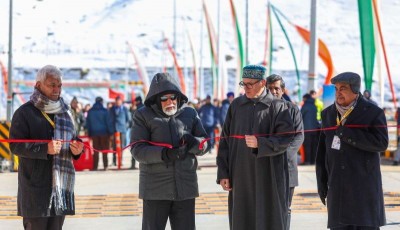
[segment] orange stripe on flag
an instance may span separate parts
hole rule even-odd
[[[329,84],[334,72],[334,68],[331,56],[329,51],[327,47],[324,42],[320,39],[318,39],[318,52],[320,57],[326,66],[328,71],[327,72],[325,80],[325,84]],[[310,44],[310,32],[307,30],[297,25],[294,25],[296,29],[303,39],[309,44]]]

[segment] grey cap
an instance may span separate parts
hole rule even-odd
[[[341,83],[349,84],[351,89],[354,92],[352,93],[358,94],[360,90],[361,79],[359,75],[357,73],[349,72],[345,72],[339,74],[330,80],[332,84]]]

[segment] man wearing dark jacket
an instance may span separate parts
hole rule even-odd
[[[229,191],[228,201],[230,228],[238,230],[285,230],[287,225],[289,194],[289,186],[288,163],[286,151],[292,141],[294,132],[292,119],[287,108],[285,101],[275,98],[266,88],[265,67],[257,65],[251,65],[243,68],[243,80],[238,84],[245,89],[245,95],[237,97],[232,103],[229,108],[223,128],[217,158],[217,164],[218,168],[217,181],[225,191]]]
[[[131,113],[132,127],[133,125],[133,121],[134,113],[141,108],[144,107],[143,100],[142,102],[142,98],[143,97],[139,96],[137,97],[136,97],[134,101],[135,105],[133,107],[132,105]],[[129,169],[137,169],[136,166],[136,161],[134,157],[132,157],[131,162],[131,168]]]
[[[40,142],[10,143],[10,150],[19,157],[18,182],[18,215],[23,217],[24,228],[29,230],[46,229],[58,230],[62,228],[66,215],[74,215],[75,211],[74,200],[74,188],[75,172],[72,159],[78,159],[83,150],[83,143],[75,137],[76,131],[69,107],[60,96],[62,83],[62,72],[55,66],[48,65],[38,70],[34,91],[29,101],[17,109],[13,116],[10,131],[10,140],[44,140]]]
[[[95,149],[93,156],[93,170],[98,170],[99,152],[95,150],[104,151],[110,150],[110,142],[113,128],[109,116],[108,110],[104,107],[103,102],[103,98],[99,97],[96,97],[95,102],[91,109],[89,111],[86,119],[86,123],[89,137],[92,139],[93,147]],[[108,166],[108,157],[107,152],[102,152],[102,157],[104,170],[107,170]]]
[[[111,122],[113,126],[113,133],[118,132],[119,132],[120,136],[120,146],[119,146],[122,150],[126,145],[126,134],[131,122],[131,116],[129,112],[128,108],[123,105],[123,99],[119,96],[117,96],[115,100],[115,105],[112,106],[109,111],[109,115]],[[113,155],[113,165],[117,165],[117,155],[115,152]],[[114,138],[113,145],[114,151],[118,150],[117,149],[117,144],[116,138]],[[122,153],[121,151],[121,163],[122,161]]]
[[[227,113],[230,105],[234,99],[234,94],[233,92],[229,92],[227,93],[227,97],[226,99],[222,101],[219,115],[220,119],[219,123],[220,123],[221,126],[223,126],[225,119]]]
[[[271,93],[271,94],[280,99],[285,100],[287,105],[293,122],[294,128],[294,138],[287,150],[288,159],[289,179],[290,194],[289,195],[289,203],[288,222],[287,229],[290,229],[291,211],[291,205],[295,187],[298,186],[298,174],[297,163],[298,151],[302,144],[304,139],[304,135],[303,120],[300,111],[296,105],[289,101],[283,99],[283,95],[285,91],[285,83],[282,77],[275,74],[273,74],[267,77],[267,87]]]
[[[195,109],[185,105],[188,99],[182,92],[176,80],[167,73],[157,73],[153,78],[143,107],[135,112],[133,120],[133,126],[131,136],[131,142],[133,146],[131,150],[133,156],[139,163],[140,174],[139,178],[139,198],[143,199],[143,213],[142,230],[164,229],[169,218],[172,230],[195,230],[195,198],[199,196],[196,170],[198,163],[196,157],[204,154],[208,150],[206,142],[200,145],[206,137],[206,133]]]
[[[355,229],[360,230],[376,230],[386,224],[380,165],[380,153],[386,150],[388,146],[388,133],[385,115],[382,109],[366,100],[359,91],[361,79],[358,74],[350,72],[344,72],[331,79],[331,83],[335,85],[335,103],[322,111],[322,126],[316,160],[316,172],[319,195],[323,204],[327,204],[328,212],[328,228],[339,230]]]
[[[305,160],[304,164],[315,164],[316,151],[318,142],[319,134],[320,123],[318,122],[317,115],[318,110],[315,104],[315,99],[309,94],[304,94],[303,99],[304,103],[301,109],[301,114],[302,114],[304,130],[306,130],[304,137],[304,142],[303,144],[305,152]]]
[[[214,106],[211,102],[211,96],[209,95],[208,94],[205,100],[205,104],[201,106],[198,112],[200,118],[204,128],[207,134],[210,139],[209,142],[211,146],[211,148],[213,148],[215,143],[215,129],[219,123],[218,119],[219,113],[217,107]]]

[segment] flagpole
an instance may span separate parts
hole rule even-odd
[[[12,61],[12,33],[13,25],[12,27],[13,21],[12,22],[13,6],[13,0],[10,0],[9,5],[9,39],[8,58],[8,86],[7,105],[7,121],[11,121],[12,113],[12,97],[13,93],[12,82],[12,75],[13,73],[12,68],[13,70]]]
[[[221,25],[221,13],[220,0],[218,0],[218,32],[217,37],[218,35],[217,44],[217,48],[218,52],[217,57],[218,63],[217,70],[217,76],[218,78],[216,82],[217,82],[217,87],[216,98],[221,99],[221,95],[222,89],[221,90],[222,85],[221,76],[221,31],[220,27],[221,29],[220,23]]]
[[[246,20],[245,24],[247,25],[245,25],[246,31],[246,39],[245,56],[245,62],[243,66],[246,66],[249,62],[248,55],[249,57],[248,53],[249,41],[248,42],[249,33],[248,29],[249,25],[248,20],[249,20],[248,9],[248,0],[246,0]],[[237,70],[240,71],[242,70]]]
[[[201,26],[200,31],[200,51],[199,70],[199,80],[198,85],[199,83],[199,89],[198,96],[201,100],[203,97],[203,89],[204,91],[203,82],[203,45],[204,27],[203,22],[204,24],[204,15],[203,10],[201,11],[200,26]],[[204,7],[202,3],[202,8]]]
[[[316,26],[317,22],[317,0],[311,0],[311,4],[310,25],[310,40],[309,61],[308,82],[308,92],[311,90],[315,90],[318,88],[316,84],[317,83],[317,79],[316,64],[315,64],[318,51],[318,42]]]
[[[177,20],[176,21],[177,13],[177,9],[176,0],[174,0],[173,3],[173,9],[174,7],[173,12],[173,45],[172,43],[173,50],[176,50],[176,43],[177,35],[176,37]],[[174,76],[176,76],[177,72],[174,67],[173,70]]]

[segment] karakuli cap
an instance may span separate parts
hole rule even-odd
[[[246,78],[263,80],[265,79],[266,69],[264,66],[260,65],[248,65],[243,68],[243,73],[242,78]]]

